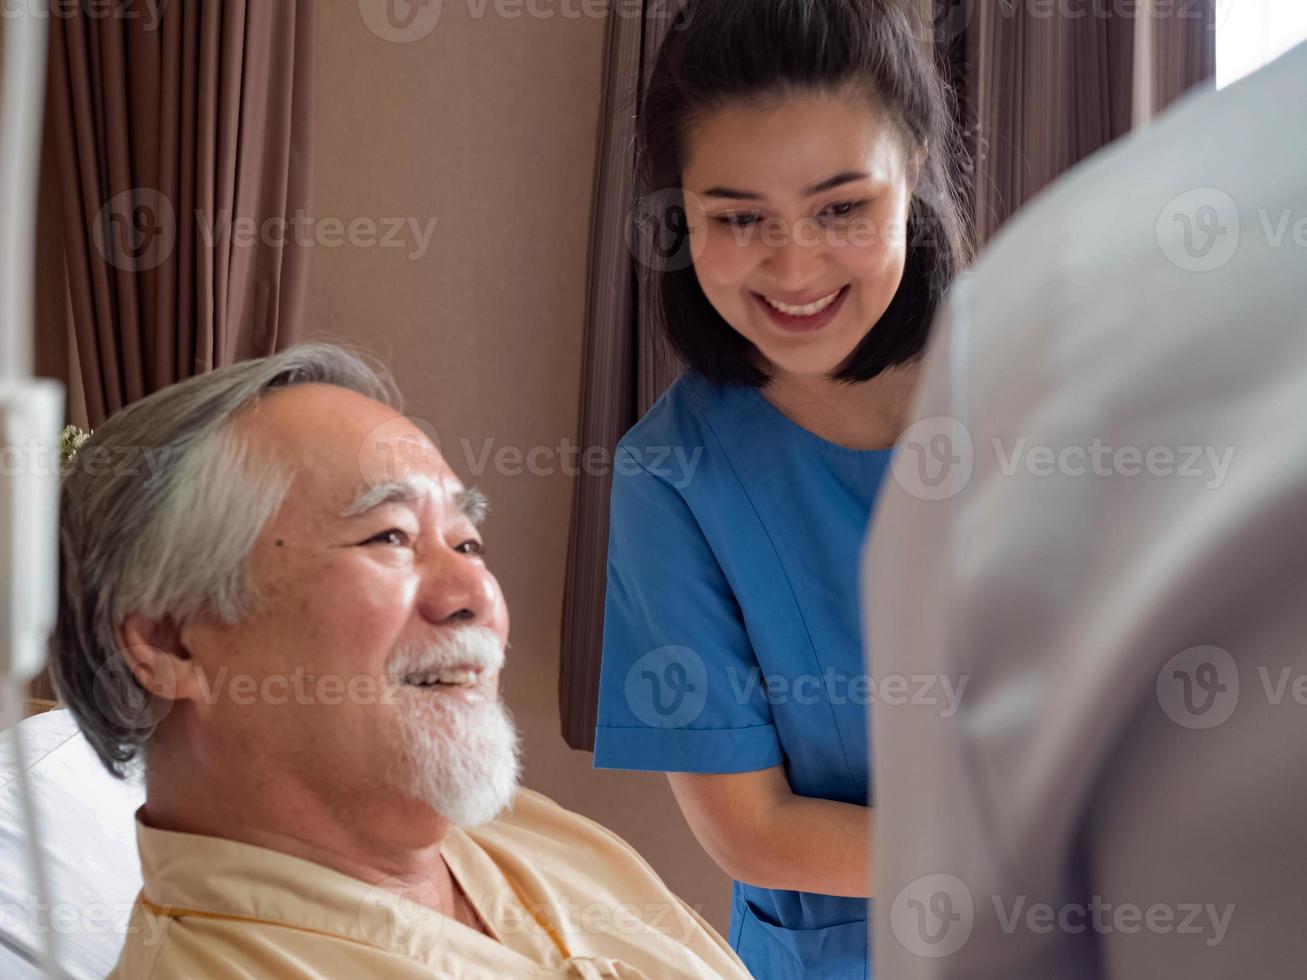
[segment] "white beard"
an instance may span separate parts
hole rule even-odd
[[[426,803],[458,827],[474,827],[491,821],[510,804],[520,777],[519,737],[508,710],[499,699],[468,703],[455,696],[427,693],[405,687],[399,693],[399,754],[389,773],[391,784],[410,797]],[[452,646],[464,652],[485,642],[499,643],[488,629],[470,628],[456,632],[463,635]]]

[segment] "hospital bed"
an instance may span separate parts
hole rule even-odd
[[[40,815],[42,843],[51,884],[53,912],[37,908],[28,869],[14,759],[8,738],[0,738],[0,977],[4,980],[38,980],[44,976],[37,964],[42,941],[39,930],[53,926],[57,932],[61,973],[72,980],[101,980],[113,968],[122,947],[131,909],[142,882],[135,840],[134,812],[145,800],[141,783],[117,781],[105,770],[67,710],[52,710],[21,721],[26,766]]]

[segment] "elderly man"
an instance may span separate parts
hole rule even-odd
[[[147,802],[136,815],[144,884],[115,977],[614,977],[746,977],[726,944],[616,835],[534,793],[518,788],[517,733],[497,694],[510,620],[478,531],[486,502],[461,484],[424,433],[398,412],[392,383],[353,354],[329,345],[308,345],[216,371],[156,393],[104,423],[69,465],[62,496],[62,597],[53,657],[60,692],[107,767],[120,777],[143,763]]]

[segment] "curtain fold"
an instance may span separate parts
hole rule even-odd
[[[1120,16],[1049,17],[1013,0],[965,0],[965,43],[954,47],[953,56],[965,59],[953,74],[961,83],[975,137],[974,218],[978,242],[986,242],[1012,215],[1066,170],[1132,128],[1134,19]]]
[[[1194,2],[1171,4],[1164,8],[1160,6],[1154,11],[1151,30],[1152,100],[1154,113],[1159,113],[1183,96],[1196,89],[1214,88],[1216,61],[1216,0],[1194,0]]]
[[[1064,172],[1133,128],[1135,87],[1147,81],[1152,113],[1160,112],[1190,89],[1211,83],[1215,69],[1215,0],[1162,4],[1155,0],[1131,0],[1113,5],[1074,0],[1055,7],[1012,0],[934,0],[937,40],[946,71],[959,97],[960,121],[969,137],[974,160],[973,213],[978,241],[983,244],[1017,211]],[[1141,17],[1148,17],[1148,79],[1135,78],[1135,46]],[[1050,10],[1068,13],[1051,17]]]
[[[149,4],[65,5],[51,18],[44,148],[53,173],[43,176],[38,237],[41,259],[37,352],[42,372],[66,381],[71,415],[94,427],[115,411],[164,386],[234,361],[273,352],[294,342],[303,308],[307,251],[278,233],[276,221],[289,221],[309,208],[311,99],[313,84],[314,0],[169,0],[152,22]],[[52,699],[55,691],[47,672],[30,687],[31,698]]]
[[[650,267],[631,251],[642,247],[642,237],[633,234],[633,213],[636,203],[635,154],[636,115],[645,79],[677,9],[676,0],[645,0],[641,17],[610,10],[607,21],[592,203],[578,428],[583,457],[589,449],[601,450],[610,463],[618,441],[675,378],[678,368],[651,325],[647,290],[640,271]],[[571,748],[592,750],[597,709],[612,474],[610,465],[597,472],[582,472],[575,482],[566,571],[560,652],[559,703],[563,738]]]
[[[233,361],[274,352],[294,342],[304,302],[305,249],[293,243],[294,218],[308,209],[315,6],[313,0],[174,0],[159,6],[157,23],[148,5],[72,7],[51,21],[48,115],[55,131],[68,290],[77,358],[91,426],[153,390]]]

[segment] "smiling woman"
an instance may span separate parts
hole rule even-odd
[[[772,396],[781,396],[807,378],[830,376],[859,382],[893,364],[893,356],[876,351],[868,325],[880,322],[900,288],[907,259],[906,227],[912,194],[920,173],[923,151],[904,142],[889,116],[851,87],[841,92],[816,91],[793,96],[780,103],[743,104],[714,112],[699,121],[687,143],[688,162],[682,174],[691,251],[698,287],[727,325],[757,350],[756,368],[770,375]],[[918,343],[925,335],[922,308],[885,323],[875,339],[883,343],[907,325]],[[766,155],[755,152],[760,145],[774,149]]]
[[[710,856],[735,880],[729,939],[758,978],[868,978],[867,904],[871,861],[866,701],[843,693],[867,688],[857,609],[857,555],[910,398],[933,316],[947,285],[969,258],[969,237],[955,191],[956,141],[947,91],[927,58],[912,8],[903,0],[719,0],[687,7],[660,49],[638,121],[646,227],[672,233],[649,249],[656,320],[689,369],[621,442],[613,484],[595,766],[667,772],[687,823]],[[654,446],[679,447],[695,468],[668,474],[637,465]]]
[[[776,372],[745,328],[748,321],[718,306],[722,287],[769,289],[781,304],[827,299],[842,283],[827,269],[824,283],[817,262],[860,263],[846,279],[860,281],[866,292],[885,292],[848,316],[863,326],[856,340],[827,370],[837,380],[866,381],[919,352],[938,296],[969,257],[969,236],[959,203],[956,167],[962,154],[945,88],[926,59],[909,7],[891,0],[848,0],[842,3],[764,4],[745,10],[732,3],[700,9],[670,31],[649,84],[639,123],[641,175],[645,198],[659,206],[655,227],[678,227],[677,214],[684,214],[684,261],[667,261],[652,273],[659,322],[684,360],[707,379],[760,385]],[[804,35],[823,19],[840,35]]]

